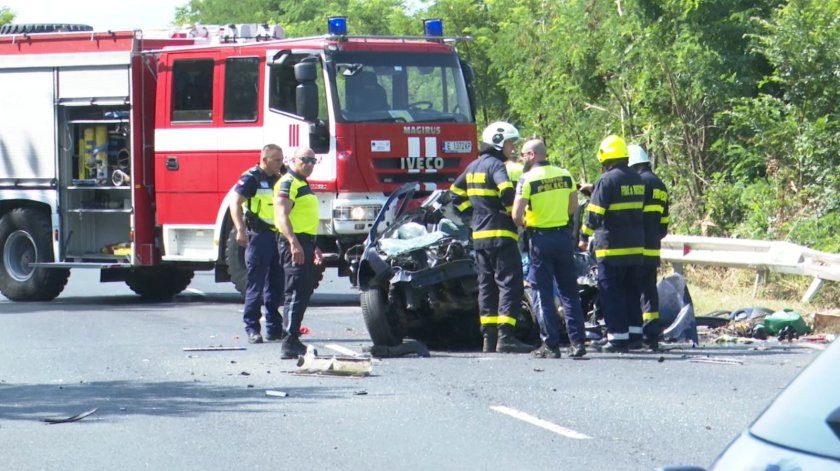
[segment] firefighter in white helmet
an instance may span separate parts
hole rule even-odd
[[[659,321],[659,303],[657,287],[657,274],[660,263],[660,253],[661,241],[667,234],[669,219],[669,198],[667,188],[660,178],[652,172],[650,158],[641,146],[632,144],[628,146],[628,165],[640,174],[645,185],[644,208],[643,206],[645,235],[643,257],[640,276],[641,284],[641,309],[631,320],[630,344],[631,348],[638,345],[639,337],[633,334],[641,327],[644,342],[653,350],[658,350],[658,341],[662,327]]]
[[[509,177],[504,162],[516,154],[514,146],[520,139],[519,131],[508,122],[494,122],[487,127],[482,134],[479,157],[468,165],[464,172],[455,180],[450,189],[455,196],[456,208],[462,212],[472,210],[471,224],[479,286],[479,308],[484,352],[527,353],[535,348],[520,341],[514,336],[514,329],[518,321],[524,292],[521,259],[517,244],[518,238],[517,229],[511,217],[515,189]]]

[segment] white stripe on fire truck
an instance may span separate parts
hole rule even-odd
[[[438,157],[437,146],[437,137],[425,137],[425,145],[426,157]]]
[[[219,128],[159,129],[155,131],[155,148],[157,152],[194,151],[222,151],[257,150],[270,141],[263,143],[263,135],[264,129],[260,127],[234,127],[230,128]]]
[[[408,157],[421,157],[420,144],[420,137],[408,137]]]

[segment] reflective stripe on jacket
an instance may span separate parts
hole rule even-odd
[[[645,263],[652,263],[659,264],[661,241],[667,234],[669,214],[669,198],[666,186],[650,169],[643,169],[640,174],[645,185],[644,218],[645,235],[644,248]]]
[[[276,192],[279,197],[293,201],[294,205],[289,215],[289,220],[292,226],[292,229],[295,234],[306,234],[315,236],[317,232],[318,222],[318,199],[314,194],[305,178],[290,170],[276,183]]]
[[[599,178],[594,187],[591,199],[587,207],[585,222],[581,230],[581,238],[585,240],[590,236],[594,236],[593,242],[596,259],[601,262],[619,265],[638,265],[642,263],[644,247],[644,232],[643,213],[645,189],[641,176],[624,163],[614,165]]]
[[[242,174],[235,187],[235,191],[246,198],[242,205],[245,219],[252,227],[254,224],[251,218],[256,217],[264,223],[265,229],[261,229],[254,227],[250,229],[258,231],[267,229],[274,230],[274,218],[273,189],[280,176],[269,176],[262,171],[259,166],[255,166]]]
[[[480,249],[499,247],[506,243],[515,243],[518,239],[517,230],[510,215],[514,197],[513,183],[509,179],[500,151],[490,150],[468,165],[464,172],[455,181],[449,190],[455,195],[455,204],[457,209],[462,212],[472,209],[471,226],[473,231],[474,247]]]

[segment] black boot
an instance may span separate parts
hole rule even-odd
[[[514,336],[513,330],[513,326],[506,324],[498,327],[498,339],[496,345],[496,351],[500,353],[528,353],[534,350],[534,346],[522,342]]]
[[[586,351],[585,346],[583,342],[576,342],[569,347],[568,353],[570,357],[574,358],[578,358],[582,357],[586,355]]]
[[[481,327],[482,332],[483,336],[483,345],[482,352],[487,353],[491,353],[496,352],[497,339],[498,339],[497,327],[494,325],[486,325]]]

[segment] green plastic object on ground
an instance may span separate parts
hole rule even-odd
[[[766,331],[771,335],[776,335],[789,325],[797,335],[802,335],[810,333],[810,329],[800,314],[790,309],[784,309],[772,313],[764,318],[763,325]]]

